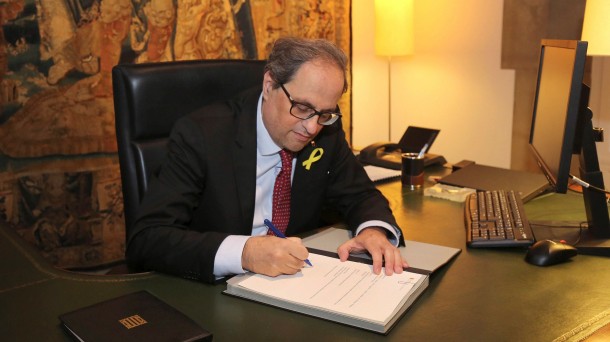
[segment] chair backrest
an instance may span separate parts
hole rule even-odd
[[[117,65],[112,71],[116,130],[124,204],[126,231],[130,229],[134,222],[137,208],[146,190],[150,175],[164,160],[167,150],[166,146],[170,132],[177,119],[201,107],[214,102],[229,99],[242,91],[257,85],[262,85],[263,72],[265,61],[245,60],[202,60],[159,63]]]

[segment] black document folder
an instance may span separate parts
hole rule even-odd
[[[179,311],[146,291],[139,291],[73,311],[59,316],[64,328],[75,340],[88,342],[93,341],[212,341],[212,334],[202,328],[189,318]]]
[[[477,164],[473,164],[456,171],[440,179],[440,183],[449,185],[469,188],[486,191],[489,190],[514,190],[520,194],[524,203],[548,190],[550,186],[546,178],[541,174],[512,170]]]

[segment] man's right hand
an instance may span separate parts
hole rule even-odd
[[[274,277],[283,274],[296,274],[304,265],[304,260],[307,259],[309,253],[299,238],[293,237],[285,239],[272,236],[256,236],[248,239],[244,247],[242,254],[242,267],[246,270],[256,273]]]

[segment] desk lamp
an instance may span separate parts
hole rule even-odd
[[[388,101],[389,105],[388,114],[388,141],[391,141],[391,128],[392,110],[391,95],[392,91],[391,84],[391,57],[396,56],[404,56],[412,54],[414,49],[413,46],[413,0],[375,0],[375,50],[377,55],[388,57]]]
[[[610,56],[610,27],[608,27],[608,18],[610,18],[610,1],[606,0],[587,0],[586,5],[581,40],[588,42],[587,56],[596,56],[598,58],[604,56]],[[595,93],[598,94],[597,99],[599,103],[598,111],[603,110],[602,102],[605,92],[603,88],[604,84],[603,79],[604,75],[609,73],[604,73],[604,63],[607,58],[601,58],[596,61],[599,62],[602,74],[599,80],[602,81],[595,85],[599,87]],[[597,118],[605,117],[610,114],[604,115],[599,112]]]
[[[604,0],[587,0],[586,4],[584,20],[581,40],[589,42],[588,43],[587,55],[594,56],[610,56],[610,29],[608,26],[608,18],[610,18],[610,1]]]

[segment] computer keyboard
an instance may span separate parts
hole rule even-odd
[[[478,191],[468,196],[465,202],[465,221],[467,236],[467,245],[470,247],[518,247],[531,245],[535,240],[531,229],[523,208],[523,203],[521,197],[513,191],[509,190],[494,190],[492,191]]]

